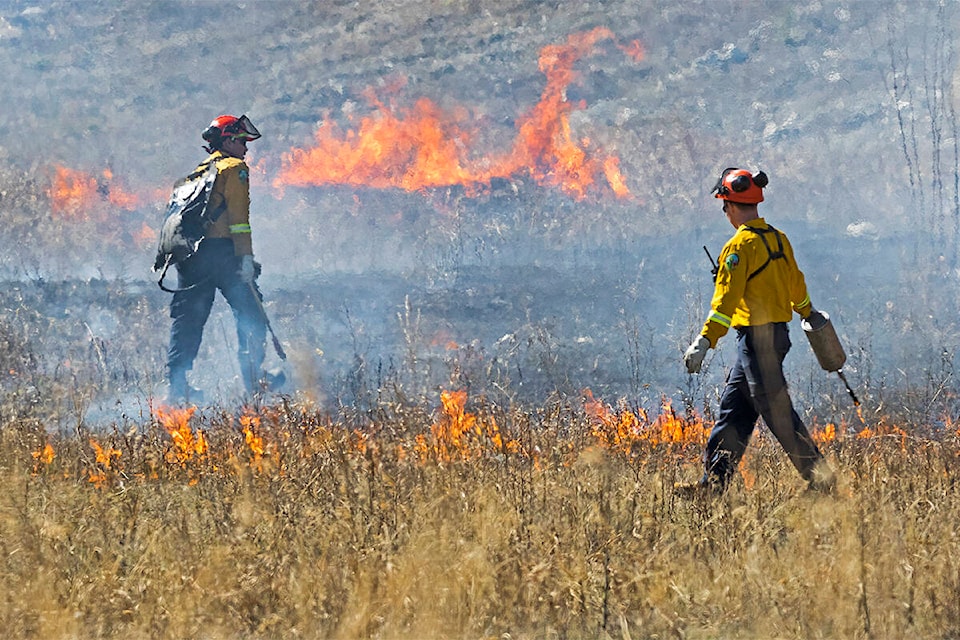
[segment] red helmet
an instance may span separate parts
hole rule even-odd
[[[249,141],[255,140],[262,136],[245,114],[238,118],[231,115],[220,115],[212,121],[208,127],[202,133],[202,138],[209,143],[211,148],[219,148],[225,139],[241,139]]]
[[[715,198],[724,199],[732,202],[746,204],[754,204],[762,202],[764,198],[762,189],[768,185],[768,177],[762,170],[752,175],[749,171],[736,168],[726,168],[712,190],[715,192]]]

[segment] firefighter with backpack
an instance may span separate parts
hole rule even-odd
[[[737,331],[737,354],[721,395],[718,419],[709,437],[704,453],[704,475],[698,483],[677,487],[684,493],[718,492],[726,488],[742,456],[760,415],[811,489],[831,491],[836,480],[792,404],[781,364],[791,346],[787,325],[795,312],[808,321],[822,316],[811,304],[803,275],[796,262],[791,244],[785,234],[769,225],[757,212],[768,178],[762,171],[755,174],[743,169],[729,168],[724,171],[713,189],[715,197],[723,201],[722,209],[736,232],[723,248],[719,258],[711,310],[701,332],[685,352],[684,360],[688,373],[699,373],[705,355],[731,327]]]
[[[171,263],[177,267],[178,281],[170,307],[172,322],[167,360],[168,402],[199,401],[202,394],[187,383],[187,373],[192,369],[217,290],[231,307],[236,323],[240,370],[245,390],[250,395],[277,388],[284,382],[282,371],[269,373],[262,370],[268,321],[262,304],[262,295],[256,282],[260,269],[253,256],[250,217],[249,168],[244,161],[247,143],[260,138],[260,134],[246,116],[220,115],[202,133],[209,156],[184,182],[190,195],[178,201],[178,190],[173,193],[155,269],[164,271]],[[192,232],[186,220],[192,206],[196,211]],[[161,273],[160,286],[165,289]]]

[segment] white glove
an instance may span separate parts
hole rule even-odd
[[[246,284],[253,284],[255,277],[255,269],[253,257],[252,255],[244,255],[241,259],[239,274],[242,281]]]
[[[688,373],[692,374],[700,372],[702,362],[706,354],[710,347],[710,342],[705,336],[700,335],[693,341],[684,354],[684,360]]]

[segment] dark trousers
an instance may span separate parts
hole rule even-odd
[[[822,456],[792,404],[783,372],[782,363],[791,346],[787,323],[772,323],[738,330],[736,360],[728,375],[720,403],[719,417],[709,437],[704,454],[705,472],[704,481],[725,486],[736,469],[760,416],[785,450],[793,464],[805,479],[812,480],[814,468]]]
[[[254,391],[262,374],[261,369],[265,356],[266,322],[261,306],[262,296],[255,282],[251,285],[242,281],[239,274],[240,259],[234,255],[234,247],[231,239],[209,238],[203,240],[194,256],[177,266],[179,289],[173,296],[170,309],[172,321],[167,367],[171,380],[191,369],[200,347],[204,326],[210,313],[218,289],[231,307],[236,322],[239,360],[242,377],[248,393]]]

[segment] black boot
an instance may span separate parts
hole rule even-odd
[[[169,383],[166,401],[169,404],[199,403],[203,401],[203,392],[189,385],[186,378],[186,370],[170,371],[169,378]]]
[[[275,392],[279,391],[286,384],[286,376],[283,370],[279,368],[275,368],[265,372],[263,376],[263,380],[265,384],[265,388],[270,391]]]
[[[695,483],[678,483],[674,485],[674,490],[677,495],[686,498],[694,499],[719,497],[725,492],[726,486],[707,478],[703,478]]]
[[[268,392],[277,392],[282,388],[286,381],[286,376],[282,369],[277,368],[265,372],[260,370],[258,375],[255,377],[251,375],[243,375],[243,380],[245,388],[248,394],[252,395],[261,395]]]

